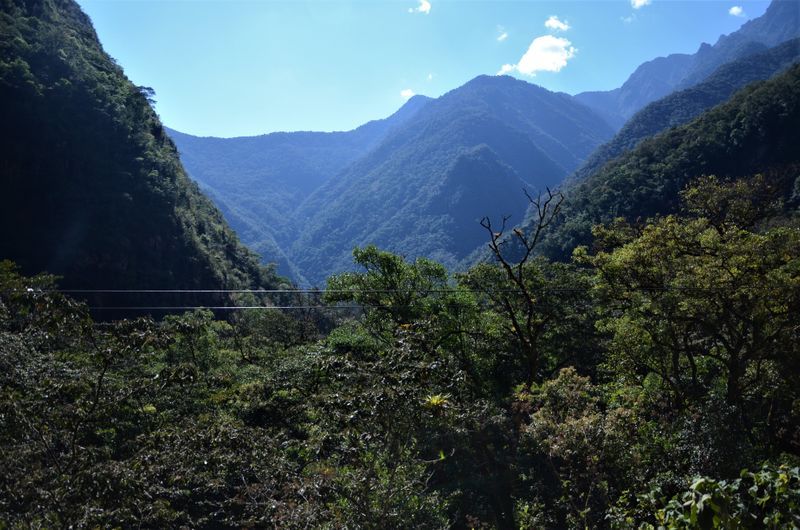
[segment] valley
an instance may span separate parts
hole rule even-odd
[[[697,53],[659,58],[641,65],[620,88],[609,92],[586,92],[573,96],[552,92],[506,76],[480,77],[435,99],[415,96],[393,115],[344,133],[275,133],[256,137],[230,138],[196,137],[169,130],[188,172],[216,202],[245,244],[260,254],[264,263],[277,263],[277,270],[301,285],[321,286],[330,274],[352,269],[352,248],[372,243],[412,259],[423,256],[438,260],[452,270],[465,270],[485,253],[485,234],[478,221],[485,216],[498,219],[508,215],[513,224],[524,223],[528,203],[523,190],[534,194],[584,181],[646,138],[688,122],[752,82],[769,78],[798,60],[797,15],[790,2],[774,2],[765,14],[712,45],[704,44]],[[608,219],[593,216],[592,223]]]

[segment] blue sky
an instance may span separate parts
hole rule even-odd
[[[217,0],[77,0],[90,17],[107,52],[119,62],[134,83],[155,88],[158,111],[165,125],[190,134],[225,137],[300,130],[347,130],[396,111],[411,93],[439,96],[478,75],[503,72],[550,89],[569,93],[616,88],[642,62],[666,54],[695,52],[701,42],[713,42],[766,11],[769,1],[729,1],[610,0],[592,1],[396,0],[321,1]]]

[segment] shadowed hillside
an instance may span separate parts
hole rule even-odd
[[[69,288],[144,289],[226,288],[272,286],[278,281],[273,273],[261,267],[256,256],[241,245],[217,209],[185,175],[176,150],[148,101],[153,92],[130,83],[119,66],[104,52],[88,18],[72,0],[3,1],[0,28],[0,125],[3,192],[0,198],[0,257],[14,259],[27,274],[44,270],[64,276],[62,285]]]

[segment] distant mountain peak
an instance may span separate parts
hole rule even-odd
[[[416,94],[407,100],[407,101],[401,108],[420,105],[432,100],[433,98],[420,94]]]
[[[748,21],[732,34],[720,36],[715,44],[701,43],[696,53],[692,55],[677,54],[656,58],[640,65],[620,88],[604,92],[586,92],[575,95],[578,100],[603,115],[610,124],[620,127],[638,111],[648,104],[677,90],[689,88],[701,82],[724,64],[759,52],[800,36],[800,3],[796,0],[774,0],[762,16]]]

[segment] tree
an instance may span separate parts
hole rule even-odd
[[[330,277],[324,299],[327,303],[355,302],[363,308],[367,315],[366,324],[376,333],[385,334],[399,326],[407,326],[433,312],[435,307],[442,301],[449,288],[447,271],[442,265],[425,258],[420,258],[412,263],[407,262],[400,256],[379,249],[372,244],[364,248],[356,248],[353,252],[355,262],[364,268],[365,272],[346,272]]]
[[[596,228],[595,235],[602,241],[625,241],[622,245],[588,256],[585,248],[577,250],[577,260],[596,266],[598,289],[610,305],[601,326],[613,335],[610,363],[639,382],[649,374],[656,374],[680,403],[693,394],[710,392],[720,380],[727,404],[741,406],[748,396],[756,397],[769,389],[771,379],[787,380],[795,370],[782,370],[795,365],[800,348],[800,229],[778,226],[758,232],[751,228],[759,217],[753,202],[741,199],[743,183],[722,184],[706,179],[683,194],[696,218],[669,216],[652,222],[639,233],[625,228]],[[759,185],[756,178],[749,190]]]
[[[588,287],[587,278],[577,269],[569,265],[552,263],[536,256],[536,250],[544,234],[559,212],[563,196],[548,190],[546,195],[534,197],[526,193],[538,222],[527,233],[517,227],[507,234],[507,217],[503,219],[500,227],[495,227],[489,218],[482,219],[481,224],[489,234],[489,246],[495,262],[479,264],[460,277],[460,285],[480,293],[484,308],[498,315],[503,327],[510,331],[510,343],[498,347],[506,347],[522,360],[520,377],[528,384],[540,381],[545,375],[570,362],[575,363],[575,351],[569,351],[574,344],[564,332],[576,323],[578,317],[591,317],[586,291]]]

